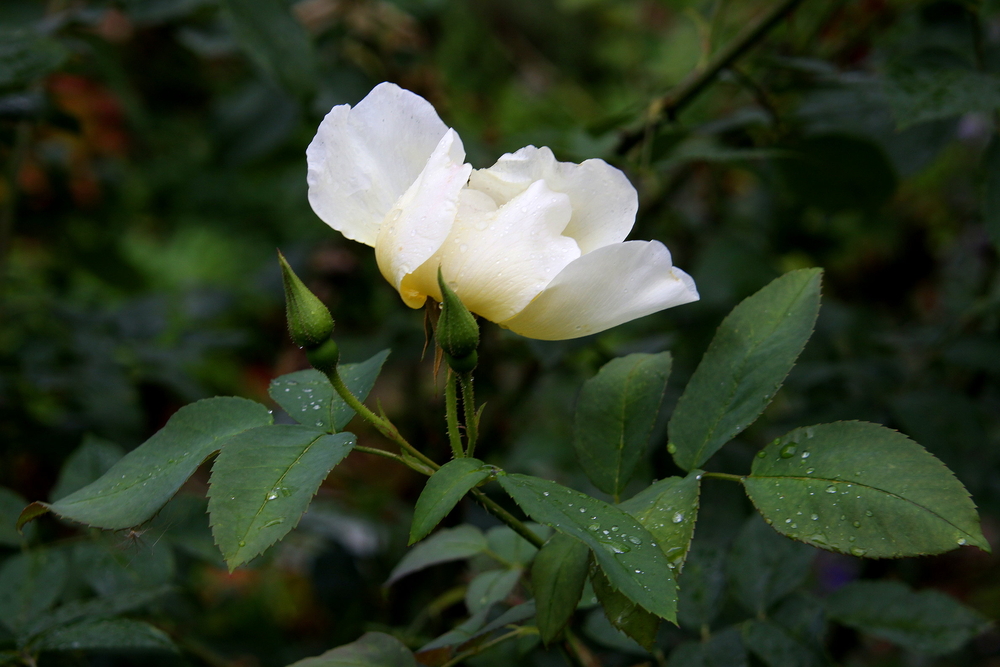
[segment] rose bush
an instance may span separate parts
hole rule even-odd
[[[692,278],[672,265],[669,249],[657,241],[624,241],[634,224],[638,194],[621,171],[596,158],[580,164],[557,162],[550,149],[529,146],[501,157],[493,167],[477,170],[464,162],[465,152],[458,134],[444,124],[428,101],[391,83],[381,83],[355,106],[338,105],[325,117],[307,150],[309,200],[318,217],[348,238],[374,247],[379,269],[410,307],[420,308],[429,296],[440,301],[437,268],[470,311],[527,337],[549,340],[568,339],[595,333],[639,317],[699,298]]]

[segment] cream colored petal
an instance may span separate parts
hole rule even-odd
[[[474,171],[470,179],[470,187],[488,193],[499,205],[522,192],[532,183],[542,178],[553,191],[568,194],[573,208],[573,217],[563,234],[576,240],[584,254],[604,246],[624,241],[633,226],[638,206],[637,192],[622,172],[599,159],[590,159],[579,164],[557,161],[549,148],[528,146],[512,154],[503,155],[493,167]]]
[[[375,242],[376,260],[383,275],[400,293],[407,305],[414,308],[422,306],[425,297],[403,286],[404,278],[427,261],[441,247],[451,230],[458,210],[459,194],[466,184],[472,167],[462,163],[465,154],[457,133],[449,129],[437,145],[420,174],[390,209],[381,224]]]
[[[457,219],[448,238],[437,254],[412,276],[414,289],[440,300],[436,278],[438,265],[451,287],[470,310],[492,321],[505,320],[521,310],[567,265],[581,255],[575,240],[560,234],[569,222],[572,210],[567,195],[551,191],[543,181],[538,181],[498,209],[493,201],[476,190],[464,190]]]
[[[348,238],[371,246],[375,244],[379,225],[392,206],[420,174],[432,152],[448,129],[428,102],[418,95],[390,83],[381,83],[353,108],[348,105],[335,106],[324,119],[306,152],[308,169],[308,197],[313,209],[322,220]]]
[[[604,247],[585,255],[566,266],[537,298],[515,316],[500,324],[526,337],[544,340],[570,339],[599,332],[631,320],[671,307],[694,301],[699,298],[693,280],[685,272],[672,267],[670,252],[658,241],[632,241]]]

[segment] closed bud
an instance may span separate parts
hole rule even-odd
[[[328,338],[325,342],[314,348],[307,350],[307,357],[311,365],[316,369],[326,374],[334,372],[339,361],[339,348],[336,342],[332,338]]]
[[[442,295],[441,312],[437,325],[436,340],[444,352],[450,367],[457,372],[469,372],[475,367],[477,360],[476,352],[479,342],[479,329],[474,317],[444,280],[439,268],[438,275],[438,283]]]
[[[281,253],[279,252],[286,302],[287,324],[291,338],[296,345],[307,350],[315,349],[329,340],[334,328],[334,322],[328,309],[304,284],[293,271]]]

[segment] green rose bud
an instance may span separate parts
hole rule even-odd
[[[479,342],[479,329],[474,317],[444,280],[439,268],[438,275],[438,283],[442,295],[441,312],[437,325],[436,340],[445,353],[445,357],[451,368],[457,372],[467,372],[472,370],[477,362],[477,349]]]
[[[287,324],[291,338],[296,345],[307,350],[315,349],[329,340],[334,328],[334,322],[328,309],[304,284],[297,276],[279,251],[279,260],[281,265],[286,301]]]
[[[307,357],[311,365],[316,369],[328,375],[334,372],[339,361],[339,348],[336,342],[331,338],[329,338],[317,347],[307,350]]]

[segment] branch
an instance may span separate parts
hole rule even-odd
[[[616,150],[619,155],[625,154],[643,139],[652,128],[666,120],[673,120],[679,112],[692,101],[725,69],[741,57],[804,0],[782,0],[756,22],[747,26],[729,43],[712,57],[704,68],[693,70],[684,79],[665,95],[652,101],[649,107],[646,125],[642,128],[624,133]]]

